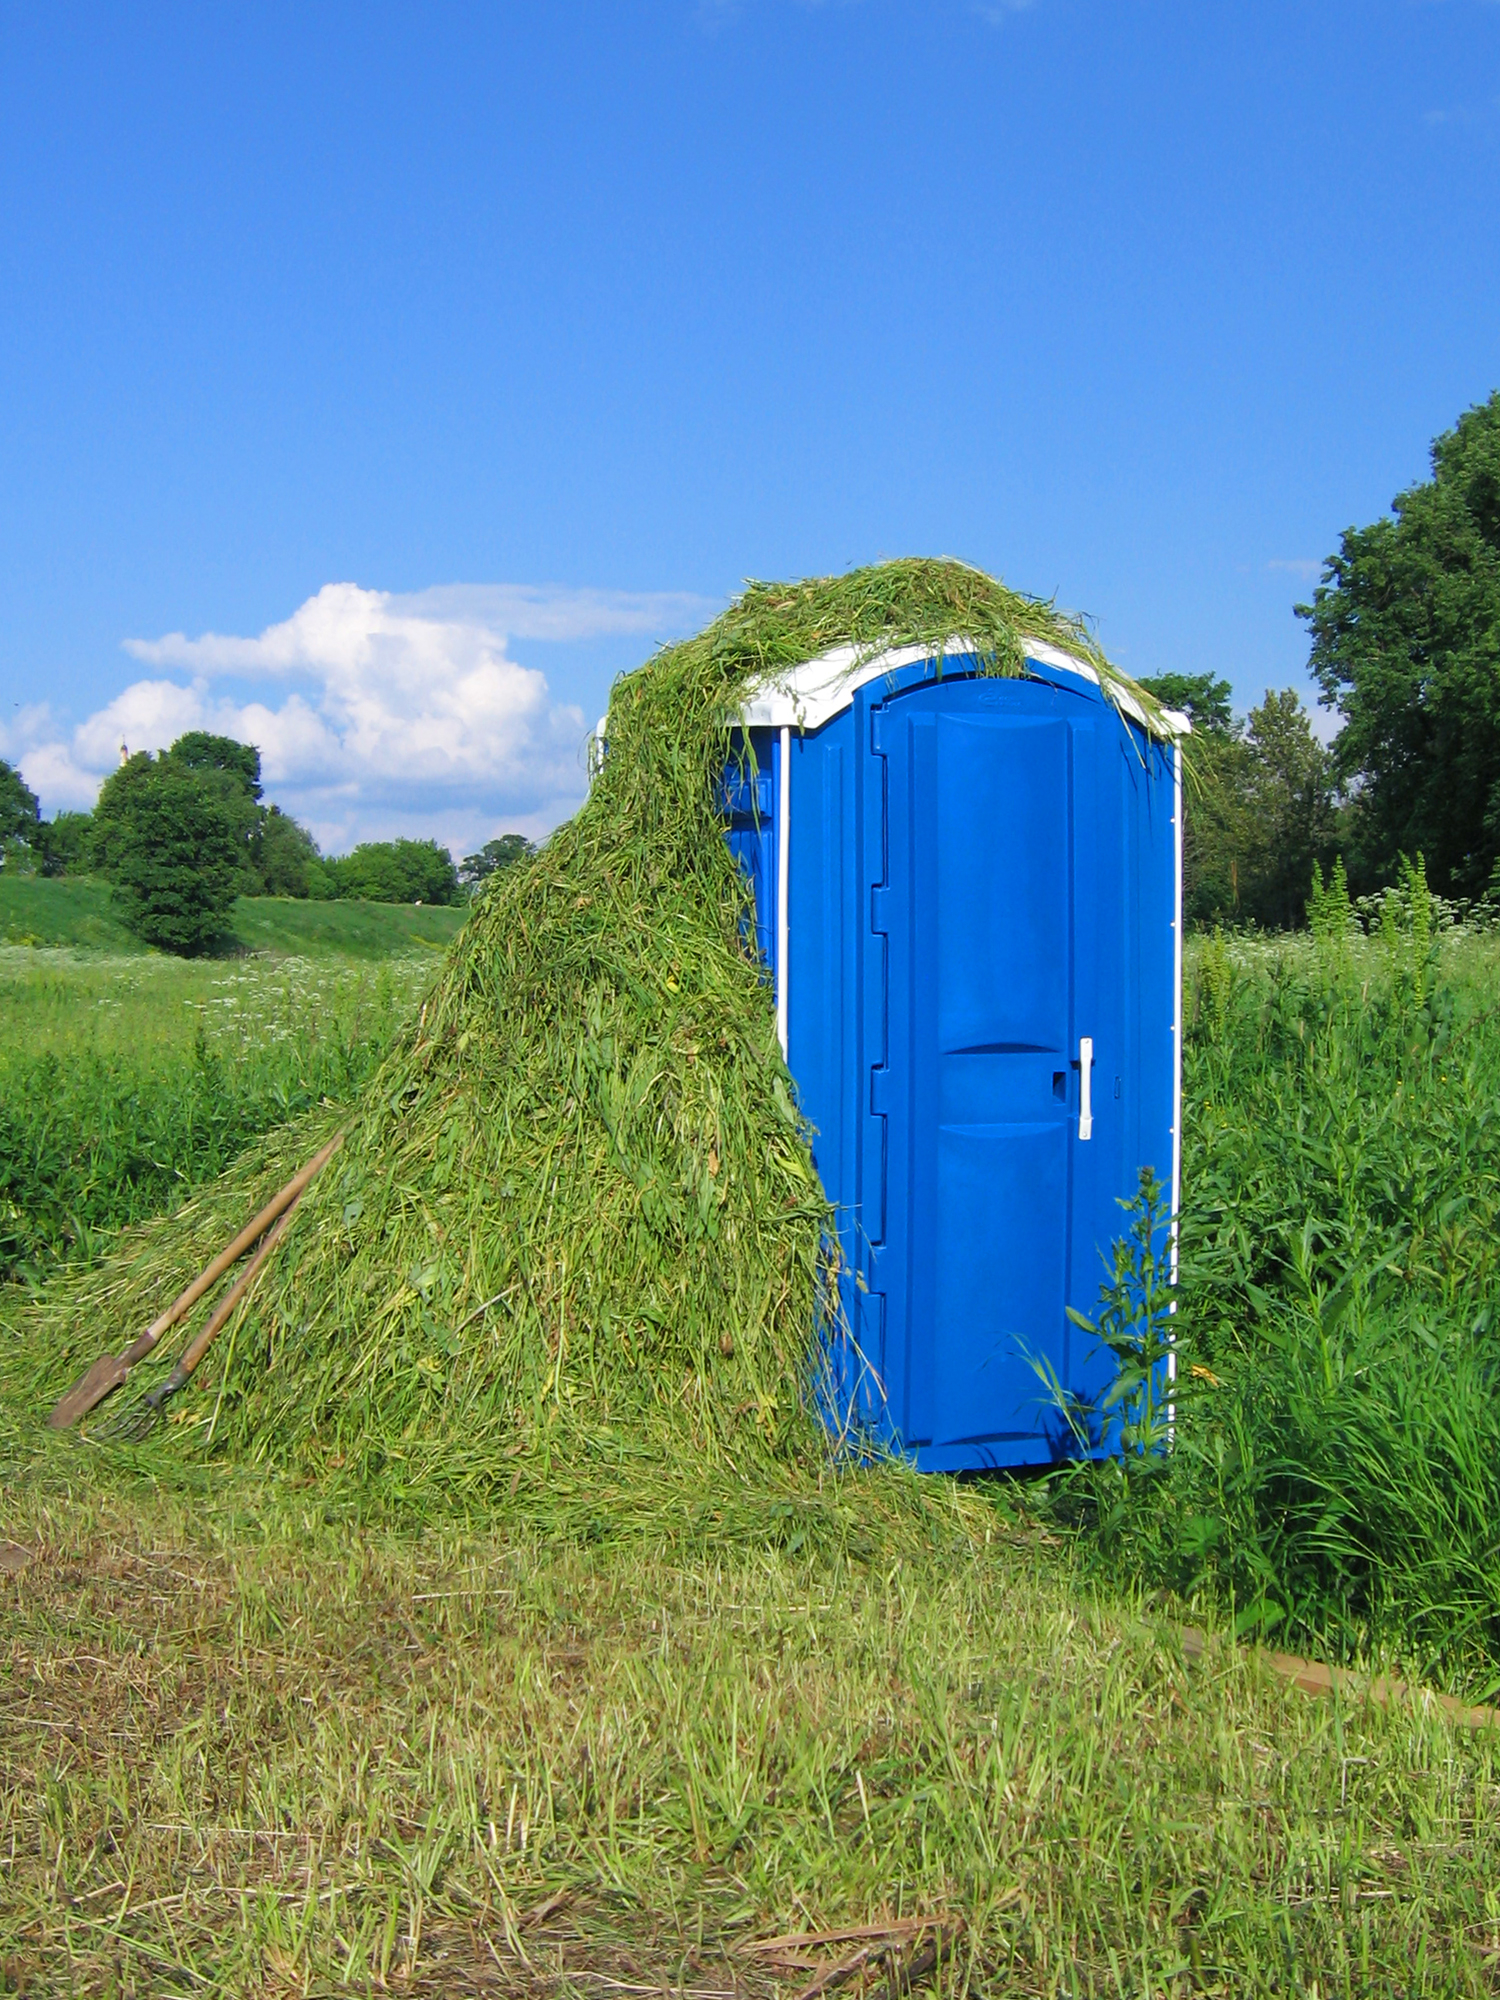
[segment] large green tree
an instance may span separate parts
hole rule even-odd
[[[125,924],[147,943],[183,955],[200,952],[226,932],[244,863],[242,815],[216,772],[178,762],[169,751],[157,759],[144,752],[132,757],[104,782],[94,816],[95,854],[114,881],[116,901]]]
[[[40,815],[38,798],[26,784],[20,772],[6,761],[0,759],[0,840],[19,839],[32,843],[36,840]]]
[[[1297,607],[1312,633],[1311,665],[1325,700],[1341,709],[1345,723],[1334,747],[1340,774],[1350,788],[1351,861],[1357,884],[1371,886],[1394,879],[1400,853],[1424,855],[1430,882],[1445,894],[1479,894],[1487,887],[1500,853],[1500,396],[1468,410],[1431,448],[1432,478],[1395,497],[1391,516],[1345,532],[1311,604]]]

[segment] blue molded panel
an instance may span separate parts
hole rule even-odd
[[[921,790],[914,804],[912,835],[936,881],[936,1036],[944,1050],[1056,1050],[1066,1036],[1068,1015],[1069,727],[1064,721],[938,712],[913,718],[922,733],[914,739]]]
[[[1036,1364],[1083,1396],[1107,1384],[1111,1361],[1066,1319],[1069,1305],[1093,1315],[1107,1257],[1143,1164],[1170,1176],[1175,1059],[1175,868],[1172,752],[1125,723],[1089,682],[1039,666],[1025,682],[976,677],[949,660],[940,676],[931,661],[856,690],[852,706],[819,730],[790,738],[789,1059],[823,1184],[838,1218],[847,1339],[835,1342],[836,1390],[846,1410],[930,1469],[1047,1464],[1068,1446]],[[754,885],[760,946],[769,965],[775,951],[775,814],[780,748],[773,731],[755,731],[726,786],[730,841]],[[1079,1037],[1093,1037],[1093,1137],[1079,1139]]]
[[[931,1310],[920,1312],[912,1333],[914,1364],[908,1430],[940,1446],[972,1441],[1030,1440],[1047,1412],[1044,1391],[1030,1358],[1043,1355],[1056,1366],[1066,1277],[1068,1132],[1060,1121],[938,1126],[931,1221]]]

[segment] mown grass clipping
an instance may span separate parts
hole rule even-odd
[[[499,878],[453,946],[423,1010],[362,1097],[342,1155],[304,1202],[272,1274],[177,1413],[176,1441],[249,1460],[294,1460],[386,1485],[513,1495],[522,1481],[683,1458],[732,1472],[827,1457],[808,1396],[829,1215],[775,1036],[770,988],[745,939],[746,888],[724,841],[719,795],[732,730],[748,690],[842,643],[868,654],[898,644],[973,641],[988,672],[1019,675],[1028,638],[1061,644],[1119,682],[1082,625],[956,561],[904,561],[786,586],[754,584],[699,636],[661,651],[612,690],[607,755],[583,807],[531,863]],[[161,1277],[125,1273],[94,1296],[145,1307],[192,1265],[179,1227],[152,1233]],[[77,1314],[63,1348],[80,1364],[103,1332],[99,1316]],[[309,1153],[320,1135],[313,1120],[299,1138]]]

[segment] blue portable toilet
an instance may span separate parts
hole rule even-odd
[[[812,1134],[814,1160],[838,1221],[845,1335],[833,1337],[841,1409],[929,1470],[1045,1466],[1069,1448],[1066,1428],[1034,1365],[1045,1361],[1065,1389],[1090,1399],[1107,1385],[1113,1363],[1066,1309],[1094,1317],[1107,1258],[1145,1165],[1170,1187],[1175,1218],[1180,1181],[1181,716],[1150,719],[1120,694],[1106,695],[1092,666],[1050,645],[1028,641],[1025,678],[986,676],[958,638],[939,660],[920,647],[869,657],[841,648],[767,684],[751,699],[727,783],[728,838],[753,884],[759,942],[774,979],[778,1032]]]

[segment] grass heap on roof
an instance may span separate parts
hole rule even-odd
[[[909,560],[791,585],[754,584],[699,636],[661,651],[612,689],[608,756],[584,805],[531,863],[497,878],[455,943],[416,1024],[362,1097],[343,1153],[305,1200],[277,1263],[196,1390],[178,1403],[175,1440],[244,1458],[341,1467],[364,1483],[514,1495],[523,1481],[683,1458],[734,1471],[827,1457],[808,1402],[816,1305],[829,1218],[775,1034],[767,977],[745,945],[746,888],[726,845],[718,797],[731,731],[750,688],[832,648],[974,641],[991,673],[1019,675],[1028,638],[1058,642],[1116,679],[1082,625],[958,562]],[[120,1339],[208,1253],[259,1191],[244,1170],[187,1216],[158,1227],[71,1318],[71,1337],[51,1342],[46,1374],[60,1382],[102,1344],[107,1322]],[[258,1167],[263,1186],[320,1136],[314,1120]]]

